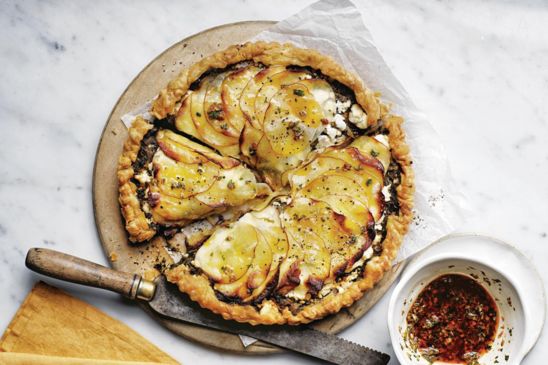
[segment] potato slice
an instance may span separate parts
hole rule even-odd
[[[391,156],[389,147],[385,145],[373,137],[369,136],[360,136],[351,143],[351,146],[358,148],[361,153],[367,156],[378,159],[382,163],[385,173],[387,170],[391,160]]]
[[[271,263],[271,257],[268,245],[262,239],[256,249],[256,252],[251,265],[245,275],[241,278],[234,282],[226,284],[215,284],[214,289],[226,296],[230,298],[237,298],[241,300],[248,301],[252,300],[254,288],[259,287],[266,279]]]
[[[311,143],[320,132],[322,126],[323,113],[321,108],[312,95],[304,85],[297,83],[285,87],[271,99],[270,104],[264,118],[263,129],[275,153],[284,156],[290,156],[302,152],[309,152]]]
[[[241,142],[240,146],[241,152],[248,160],[252,165],[256,166],[257,162],[257,152],[258,146],[260,141],[263,136],[263,132],[261,130],[257,129],[250,124],[252,123],[246,122],[242,131],[241,138]]]
[[[358,148],[351,146],[341,149],[328,149],[321,155],[331,157],[338,158],[344,161],[354,169],[359,171],[362,167],[367,166],[378,171],[381,177],[384,175],[384,168],[382,163],[376,158],[367,155],[361,152]]]
[[[330,156],[319,155],[307,164],[297,169],[288,172],[288,180],[293,190],[300,189],[323,174],[328,171],[343,171],[348,164],[344,161],[338,158]]]
[[[197,143],[174,132],[169,130],[160,130],[157,135],[157,140],[162,151],[168,156],[178,161],[185,163],[202,163],[210,161],[224,168],[231,168],[240,165],[240,162],[236,159],[220,155],[214,151],[207,147]]]
[[[154,170],[156,171],[154,181],[159,190],[162,195],[168,195],[177,198],[187,198],[206,191],[210,189],[216,180],[219,173],[219,167],[208,160],[204,163],[184,164],[176,162],[166,156],[162,151],[158,151],[155,155],[153,159]]]
[[[196,138],[201,139],[201,135],[197,131],[191,116],[190,104],[192,91],[188,90],[187,94],[183,100],[182,99],[181,105],[176,115],[175,122],[175,126],[178,130]]]
[[[363,253],[370,243],[367,231],[354,231],[348,230],[345,221],[349,218],[334,211],[324,202],[314,202],[304,198],[294,200],[295,205],[300,208],[292,213],[299,217],[298,221],[298,225],[301,230],[308,231],[313,231],[323,238],[330,256],[330,271],[332,276],[336,276],[354,263]],[[371,223],[368,222],[363,226],[366,227]]]
[[[243,91],[248,83],[255,75],[261,71],[261,67],[251,65],[246,67],[232,71],[223,81],[221,87],[221,95],[223,107],[225,113],[226,119],[234,129],[240,133],[244,127],[246,119],[240,107],[240,101]]]
[[[240,103],[240,108],[247,121],[254,127],[260,130],[262,129],[255,115],[255,102],[257,94],[263,85],[268,79],[270,77],[275,74],[285,70],[285,66],[272,66],[257,73],[248,83],[241,94]]]
[[[190,103],[191,116],[196,129],[200,136],[200,140],[219,150],[224,152],[229,155],[236,155],[239,149],[238,146],[239,138],[227,136],[216,131],[208,122],[206,116],[206,112],[204,109],[204,102],[207,89],[212,80],[212,77],[205,77],[202,81],[198,89],[190,95],[191,100]]]
[[[276,94],[283,88],[310,77],[309,73],[303,71],[285,70],[268,77],[258,92],[255,101],[254,110],[258,125],[262,125],[272,97]]]
[[[156,139],[160,148],[165,155],[179,162],[187,164],[195,164],[209,162],[209,159],[190,148],[183,142],[187,139],[168,130],[160,130],[157,134]]]
[[[281,264],[279,289],[283,293],[303,300],[307,292],[316,293],[321,289],[330,272],[331,258],[329,237],[321,234],[325,231],[313,226],[329,224],[329,222],[316,220],[311,214],[320,214],[321,210],[326,208],[326,204],[312,201],[304,198],[294,200],[285,210],[282,216],[282,223],[288,238],[289,245],[288,258]]]
[[[230,227],[217,229],[202,245],[196,253],[194,261],[195,265],[204,271],[210,278],[218,283],[232,283],[244,276],[251,265],[254,256],[254,252],[258,242],[258,238],[256,230],[250,224],[238,222]]]
[[[236,130],[228,121],[227,111],[224,106],[222,96],[221,88],[225,79],[232,71],[227,71],[221,73],[214,77],[212,81],[208,85],[204,100],[204,110],[206,119],[211,126],[218,132],[229,137],[239,138],[240,131]]]
[[[161,194],[155,191],[151,187],[151,194],[158,194],[158,200],[152,208],[152,213],[154,221],[165,224],[183,224],[201,217],[211,212],[212,208],[191,197],[183,199],[170,196],[165,194]]]
[[[356,147],[348,147],[341,149],[331,148],[319,155],[306,165],[298,169],[288,172],[288,180],[294,192],[301,189],[319,177],[330,175],[344,176],[358,183],[361,187],[362,199],[365,203],[376,221],[382,216],[382,212],[384,205],[384,200],[382,194],[382,188],[384,183],[383,166],[379,160],[370,156],[363,155]]]
[[[261,284],[256,286],[252,293],[245,301],[248,302],[255,299],[261,295],[265,294],[267,286],[271,285],[278,276],[278,270],[280,265],[286,257],[288,249],[288,242],[285,234],[279,226],[278,228],[274,233],[261,231],[261,233],[268,244],[272,253],[272,260],[269,271]]]
[[[356,179],[359,178],[364,191],[364,195],[367,200],[367,205],[375,220],[378,221],[382,215],[384,204],[384,199],[382,194],[382,190],[384,183],[384,169],[382,164],[378,159],[363,155],[356,147],[348,147],[341,150],[331,150],[325,153],[331,156],[335,156],[343,160],[353,167],[351,170],[341,171],[340,174]]]
[[[323,112],[323,117],[329,121],[332,121],[335,115],[336,109],[336,97],[333,89],[329,83],[325,80],[321,79],[307,79],[299,82],[306,87],[313,96],[315,100],[320,106]]]
[[[254,289],[252,293],[243,301],[249,302],[261,296],[266,294],[267,287],[274,284],[274,280],[278,279],[278,271],[280,263],[287,257],[288,249],[288,242],[285,232],[282,230],[278,212],[274,206],[269,206],[260,211],[247,214],[240,220],[252,225],[257,229],[258,235],[263,237],[269,245],[272,255],[272,262],[268,273],[262,283]]]
[[[269,185],[281,189],[283,186],[282,178],[285,172],[298,166],[305,160],[308,154],[308,150],[289,156],[281,156],[276,154],[272,149],[272,147],[266,136],[263,136],[257,145],[256,160],[255,166],[262,171],[263,176]]]
[[[202,193],[196,195],[196,199],[213,208],[219,208],[225,206],[238,206],[243,204],[247,201],[256,197],[258,191],[257,186],[257,182],[254,174],[248,169],[243,166],[238,166],[234,168],[220,171],[219,174],[211,187]]]
[[[289,297],[294,297],[298,299],[305,299],[307,294],[311,288],[313,293],[317,293],[322,287],[330,272],[330,254],[326,247],[323,239],[318,235],[310,230],[300,232],[295,229],[290,228],[286,228],[286,232],[289,244],[288,258],[281,263],[280,270],[280,279],[278,285],[278,292]]]
[[[369,220],[369,212],[366,199],[361,185],[356,181],[346,176],[338,174],[323,175],[314,180],[297,192],[296,197],[306,197],[317,201],[321,201],[326,203],[337,213],[350,219],[345,220],[346,228],[354,234],[360,234],[363,226],[365,226]]]

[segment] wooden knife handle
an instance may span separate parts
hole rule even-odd
[[[27,254],[25,263],[28,268],[38,273],[58,279],[88,286],[109,290],[123,295],[131,299],[136,299],[151,300],[154,295],[155,287],[154,283],[144,280],[140,275],[116,271],[89,261],[73,256],[53,250],[41,248],[31,248]]]

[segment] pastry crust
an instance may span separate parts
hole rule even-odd
[[[134,121],[132,125],[129,129],[129,136],[124,145],[122,154],[119,159],[118,164],[119,201],[123,215],[125,219],[125,226],[131,242],[139,242],[151,239],[156,234],[156,230],[151,227],[141,207],[140,201],[137,196],[137,187],[131,180],[135,173],[132,166],[136,159],[141,145],[141,141],[148,131],[152,129],[153,125],[139,116]]]
[[[382,120],[384,127],[390,131],[388,135],[392,158],[397,162],[401,170],[401,182],[396,189],[399,206],[399,215],[388,215],[386,226],[386,236],[382,243],[383,250],[380,255],[372,257],[366,264],[360,277],[348,282],[344,288],[336,294],[332,293],[321,299],[311,301],[297,312],[293,312],[288,308],[279,306],[273,299],[264,300],[257,306],[225,302],[219,299],[208,277],[183,264],[166,271],[168,280],[177,284],[180,290],[186,293],[203,307],[221,315],[225,318],[253,324],[295,324],[306,323],[326,316],[352,304],[377,283],[388,269],[396,256],[412,217],[414,186],[414,178],[410,153],[402,126],[403,118],[389,114],[389,107],[381,103],[374,92],[366,88],[357,76],[345,70],[332,59],[312,50],[297,48],[290,44],[257,42],[233,46],[207,57],[179,74],[159,95],[153,104],[151,112],[156,118],[161,119],[177,113],[177,108],[191,85],[210,69],[223,69],[230,65],[249,60],[269,66],[274,65],[294,65],[312,68],[350,88],[354,94],[357,102],[367,113],[367,125],[372,126]],[[151,239],[157,232],[149,225],[136,194],[137,187],[131,181],[134,173],[132,165],[137,156],[141,140],[153,125],[138,117],[130,129],[130,136],[124,147],[124,151],[119,162],[120,202],[126,222],[126,228],[133,242]]]
[[[162,119],[169,115],[175,115],[176,105],[180,102],[192,83],[208,70],[216,68],[222,69],[232,64],[244,61],[251,60],[268,66],[273,65],[279,65],[284,66],[293,65],[306,67],[307,66],[320,71],[325,75],[340,82],[353,90],[357,101],[368,114],[368,124],[372,125],[380,119],[381,113],[381,104],[373,92],[365,87],[357,76],[347,71],[332,59],[314,50],[298,48],[289,43],[281,44],[275,42],[269,43],[260,41],[253,43],[249,42],[241,45],[232,45],[225,50],[213,54],[184,70],[162,90],[152,106],[152,114],[157,118]]]

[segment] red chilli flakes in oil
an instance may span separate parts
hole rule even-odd
[[[498,324],[498,314],[497,307],[492,297],[481,284],[472,278],[461,274],[447,274],[437,278],[427,285],[420,293],[408,312],[407,319],[409,336],[423,355],[430,361],[441,361],[453,363],[475,363],[478,358],[489,349],[495,337]]]

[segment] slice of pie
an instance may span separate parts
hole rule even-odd
[[[283,44],[258,42],[234,46],[206,58],[184,71],[163,90],[152,105],[152,121],[137,117],[132,126],[119,163],[120,203],[131,243],[145,242],[161,236],[183,259],[163,270],[167,278],[201,305],[229,319],[256,324],[306,323],[336,312],[357,300],[380,279],[395,257],[411,219],[414,187],[411,160],[400,117],[392,115],[384,104],[354,76],[327,57],[314,51]]]

